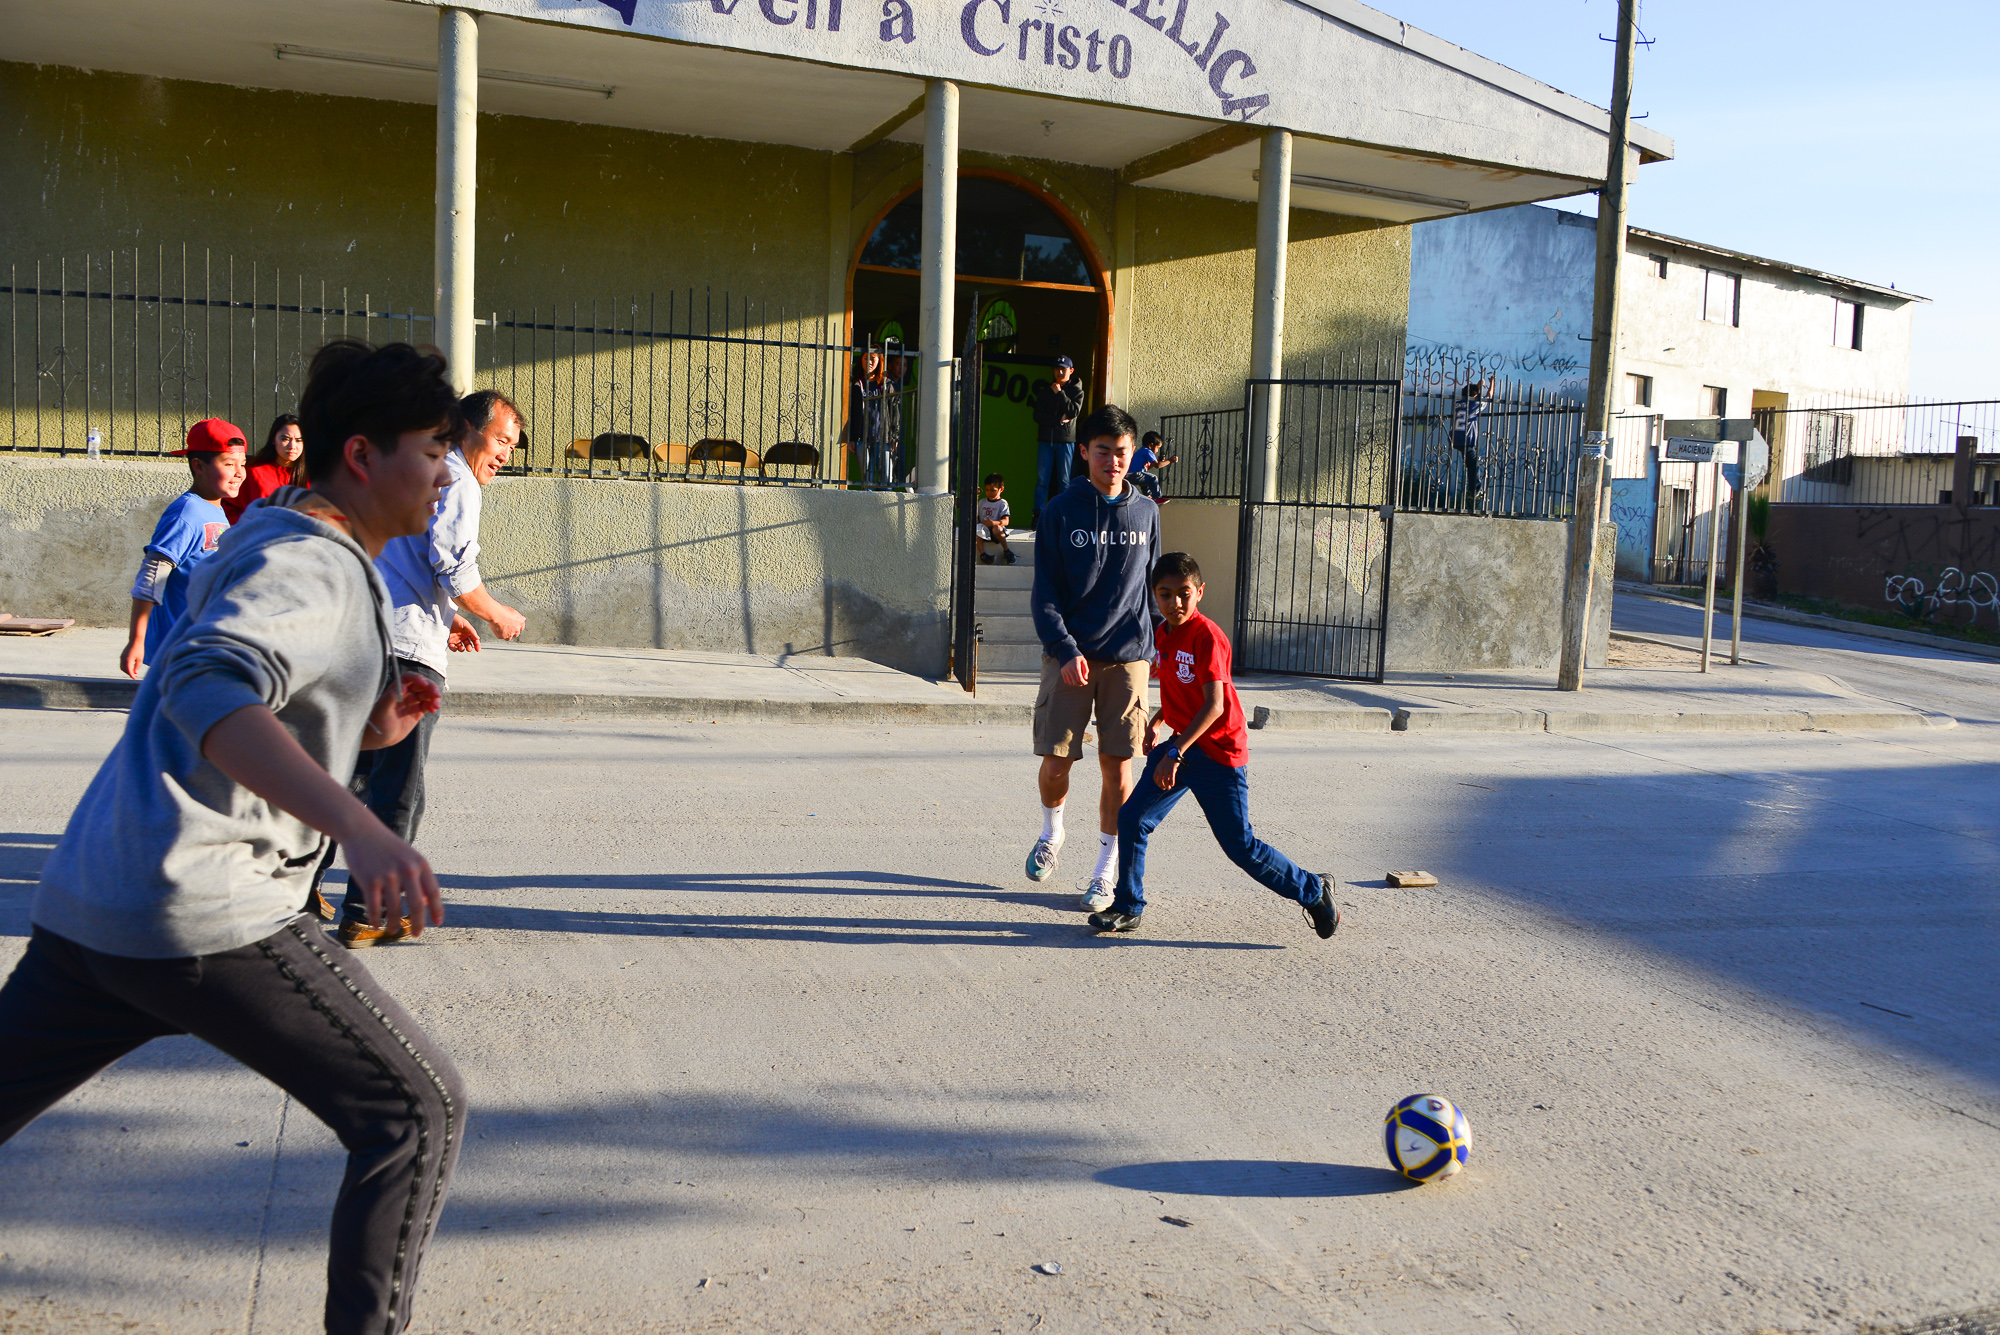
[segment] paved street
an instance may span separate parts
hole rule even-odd
[[[2000,987],[1991,964],[2000,941],[2000,734],[1981,726],[1893,733],[1619,737],[1254,734],[1253,811],[1266,838],[1342,879],[1347,922],[1331,943],[1223,862],[1190,802],[1157,837],[1145,933],[1112,941],[1086,937],[1066,887],[1088,864],[1074,836],[1056,890],[1021,878],[1035,814],[1025,739],[1010,730],[449,721],[439,730],[426,845],[453,899],[445,929],[365,960],[451,1050],[472,1087],[471,1137],[418,1307],[418,1332],[1318,1330],[1348,1332],[1850,1332],[2000,1301]],[[0,1150],[0,1331],[289,1332],[314,1328],[338,1149],[307,1113],[189,1039],[143,1048]],[[19,952],[35,871],[123,716],[10,710],[0,717],[0,965]],[[1451,1183],[1407,1190],[1384,1167],[1379,1120],[1395,1098],[1427,1090],[1460,1100],[1476,1136],[1469,1171]],[[1385,869],[1432,870],[1438,890],[1387,890]]]
[[[1964,723],[2000,723],[2000,660],[1937,648],[1746,616],[1743,622],[1743,640],[1760,662],[1832,674],[1856,691],[1954,716]],[[1702,613],[1698,606],[1626,594],[1621,590],[1614,600],[1613,625],[1618,630],[1668,636],[1699,647]],[[1731,621],[1725,610],[1715,615],[1713,635],[1726,661],[1730,643]]]

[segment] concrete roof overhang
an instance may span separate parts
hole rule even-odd
[[[1929,298],[1894,288],[1848,278],[1823,271],[1705,243],[1637,228],[1628,228],[1628,247],[1656,244],[1676,248],[1789,277],[1809,279],[1834,288],[1869,294],[1901,303],[1921,302],[1930,305]]]
[[[1225,7],[1186,0],[614,0],[461,0],[480,14],[481,111],[834,151],[883,140],[919,141],[924,80],[943,77],[961,83],[961,149],[1114,168],[1126,182],[1241,200],[1256,199],[1257,130],[1275,124],[1295,131],[1293,207],[1404,222],[1576,194],[1603,178],[1609,114],[1350,0],[1224,0]],[[424,103],[436,101],[437,7],[431,0],[68,0],[64,5],[19,7],[0,37],[0,59],[278,89]],[[1634,156],[1647,162],[1672,156],[1671,140],[1635,125]]]

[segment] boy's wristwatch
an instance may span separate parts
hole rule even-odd
[[[1164,748],[1171,760],[1176,763],[1180,762],[1184,754],[1181,747],[1171,742]]]

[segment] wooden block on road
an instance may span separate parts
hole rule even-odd
[[[1437,878],[1427,872],[1418,870],[1387,872],[1386,879],[1389,886],[1399,888],[1431,888],[1438,885]]]

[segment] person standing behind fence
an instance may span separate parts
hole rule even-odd
[[[1451,445],[1463,458],[1467,481],[1466,494],[1468,505],[1476,507],[1483,499],[1479,459],[1480,417],[1486,406],[1486,389],[1478,380],[1463,385],[1455,400],[1451,432]]]
[[[443,691],[449,652],[478,652],[480,637],[458,607],[486,621],[502,640],[515,640],[525,630],[525,616],[487,593],[478,564],[481,491],[506,464],[524,429],[513,403],[492,389],[468,395],[459,406],[468,427],[462,444],[445,456],[450,477],[425,534],[390,539],[375,562],[391,597],[392,642],[399,672],[426,678]],[[364,754],[349,787],[402,840],[414,844],[425,808],[425,772],[428,748],[438,715],[429,713],[398,744]],[[390,943],[416,934],[409,918],[391,918],[376,926],[368,921],[358,883],[352,880],[339,914],[339,939],[353,949]],[[321,862],[308,905],[321,913],[318,883],[331,863],[332,849]]]
[[[241,487],[234,498],[225,498],[221,503],[231,525],[238,523],[249,504],[273,494],[284,485],[309,486],[303,462],[303,440],[298,416],[291,414],[281,414],[273,420],[264,446],[248,460],[248,467]]]
[[[859,374],[852,384],[850,446],[855,456],[861,483],[868,485],[886,485],[886,432],[890,390],[883,354],[871,348],[863,354]]]
[[[222,504],[236,495],[244,480],[244,433],[221,419],[200,420],[189,429],[184,449],[173,452],[187,458],[191,476],[190,488],[166,507],[145,550],[132,590],[128,640],[119,660],[122,672],[136,680],[147,663],[154,661],[185,605],[194,568],[215,551],[230,522]]]
[[[1056,357],[1051,381],[1037,384],[1032,410],[1038,437],[1037,480],[1034,501],[1034,526],[1039,529],[1039,516],[1046,503],[1068,490],[1077,454],[1076,419],[1081,415],[1084,398],[1083,386],[1075,378],[1073,361],[1067,356]]]

